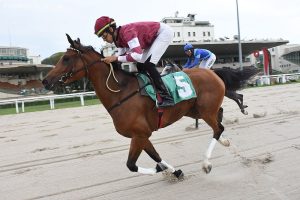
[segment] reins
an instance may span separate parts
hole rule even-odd
[[[119,82],[116,78],[114,72],[112,64],[110,62],[110,71],[106,81],[106,87],[112,92],[116,93],[122,91],[120,90],[115,90],[111,89],[108,85],[108,82],[109,78],[111,75],[112,74],[114,79],[118,84]]]

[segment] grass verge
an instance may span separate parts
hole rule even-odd
[[[46,110],[50,110],[50,105],[49,101],[44,101],[46,102],[38,103],[24,103],[24,113],[31,112],[42,111]],[[59,102],[55,102],[55,109],[60,109],[76,107],[82,106],[81,105],[79,98],[77,99],[79,100],[76,99],[72,101]],[[11,105],[7,106],[0,106],[0,115],[16,114],[16,109],[15,105]],[[97,99],[85,99],[84,102],[85,106],[100,104],[100,101]],[[19,113],[23,113],[22,110],[22,105],[23,104],[19,103]]]

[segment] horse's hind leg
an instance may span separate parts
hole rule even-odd
[[[249,112],[245,111],[245,108],[249,107],[248,106],[243,104],[243,94],[240,94],[236,92],[234,92],[236,96],[236,98],[237,98],[239,103],[241,103],[239,105],[242,113],[246,115],[249,114],[247,113]]]
[[[221,106],[218,112],[218,117],[217,119],[218,125],[220,129],[220,130],[224,130],[224,128],[222,124],[221,124],[223,117],[223,109]],[[218,142],[222,144],[222,145],[227,147],[231,145],[230,144],[229,140],[223,137],[222,134],[221,134],[218,141],[220,141]]]
[[[249,107],[247,105],[243,105],[243,95],[238,93],[235,92],[237,91],[226,90],[225,95],[227,97],[235,101],[238,105],[242,113],[246,115],[248,114],[246,110],[245,112],[245,108]]]
[[[223,118],[219,115],[221,115],[222,109],[218,111],[217,115],[205,115],[205,117],[203,117],[203,120],[212,128],[214,132],[213,137],[205,154],[204,162],[202,167],[205,172],[208,173],[211,171],[212,165],[209,160],[211,157],[212,152],[218,140],[221,138],[221,141],[220,141],[223,145],[222,141],[224,142],[222,137],[221,136],[221,135],[224,130],[224,128],[220,121]]]

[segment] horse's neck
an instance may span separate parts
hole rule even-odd
[[[122,86],[122,84],[128,77],[123,73],[119,70],[114,70],[110,75],[110,67],[106,66],[106,64],[102,63],[100,63],[96,66],[91,68],[91,69],[89,73],[89,78],[93,85],[96,93],[102,104],[107,108],[108,108],[118,103],[124,94]],[[110,89],[116,91],[121,90],[120,92],[116,92],[110,91]],[[116,78],[116,81],[113,75],[113,72]],[[107,82],[108,75],[110,77],[109,78]]]

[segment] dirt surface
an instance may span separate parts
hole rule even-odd
[[[46,199],[57,200],[113,199],[124,200],[169,199],[174,200],[181,199],[231,199],[296,200],[300,199],[300,84],[247,89],[242,91],[246,103],[249,107],[247,116],[243,115],[233,101],[225,98],[223,106],[224,110],[224,122],[225,130],[224,135],[231,140],[231,146],[227,148],[217,143],[211,160],[213,167],[210,174],[205,174],[201,169],[204,154],[212,136],[212,130],[201,120],[199,129],[194,129],[194,120],[185,117],[173,125],[153,133],[151,140],[163,159],[185,173],[185,179],[178,181],[167,174],[157,174],[153,176],[143,175],[130,172],[126,166],[126,162],[130,140],[119,135],[115,131],[110,116],[102,106],[94,106],[29,113],[14,115],[0,116],[0,200]],[[137,164],[143,167],[155,167],[155,163],[143,152]]]

